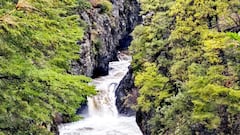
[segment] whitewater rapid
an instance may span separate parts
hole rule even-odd
[[[119,61],[109,62],[109,75],[100,77],[93,80],[92,85],[95,85],[98,91],[97,95],[92,97],[88,97],[88,113],[86,114],[84,119],[77,122],[70,123],[66,124],[63,124],[59,126],[60,135],[142,135],[141,131],[137,125],[134,117],[125,117],[119,115],[115,103],[116,99],[115,95],[115,91],[118,85],[128,71],[129,66],[131,61],[131,57],[124,54],[119,54]]]

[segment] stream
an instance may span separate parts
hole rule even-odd
[[[90,85],[95,85],[98,92],[97,96],[88,97],[88,110],[86,114],[83,113],[84,119],[77,122],[63,124],[59,126],[60,135],[142,135],[141,131],[137,125],[134,117],[127,117],[119,115],[115,103],[116,99],[115,95],[115,91],[118,85],[128,71],[128,67],[131,62],[131,56],[126,55],[122,53],[118,54],[119,61],[114,61],[109,63],[109,75],[100,77],[93,79],[92,84]]]

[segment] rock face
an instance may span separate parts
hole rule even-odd
[[[116,99],[116,104],[118,111],[121,115],[130,116],[136,116],[136,121],[141,130],[143,134],[144,135],[150,135],[151,133],[150,128],[148,122],[151,118],[153,115],[151,111],[147,113],[140,111],[141,110],[136,111],[131,108],[132,106],[137,104],[138,91],[136,87],[135,89],[134,83],[134,79],[133,70],[130,66],[128,72],[119,84],[119,85],[116,90],[115,94],[117,98]]]
[[[101,8],[94,8],[84,11],[80,12],[81,19],[85,21],[87,28],[85,35],[82,41],[78,42],[80,49],[80,59],[72,62],[72,67],[70,72],[73,74],[80,74],[85,75],[89,77],[94,77],[106,75],[108,74],[109,67],[108,65],[110,61],[117,60],[117,56],[118,50],[121,50],[127,48],[133,38],[129,35],[137,24],[141,23],[141,17],[139,17],[140,6],[137,0],[110,0],[113,6],[113,10],[109,13],[101,13]],[[137,95],[137,90],[133,89],[134,85],[133,75],[133,71],[130,67],[128,72],[120,83],[116,91],[116,97],[117,95],[116,103],[119,113],[123,115],[130,116],[134,115],[137,113],[130,107],[136,103]]]
[[[113,10],[109,13],[101,13],[101,8],[93,8],[86,11],[82,11],[80,14],[81,18],[86,22],[88,28],[87,29],[83,41],[79,42],[80,48],[80,60],[72,62],[72,68],[70,72],[73,74],[82,74],[91,77],[96,77],[102,75],[108,75],[108,64],[109,62],[117,59],[117,48],[121,48],[121,47],[119,42],[128,35],[139,22],[139,3],[135,0],[111,0],[113,6]]]
[[[136,89],[134,89],[134,80],[133,71],[131,67],[129,67],[129,71],[128,72],[119,84],[119,85],[116,90],[115,94],[117,98],[116,99],[116,105],[119,113],[123,115],[130,116],[132,116],[136,114],[134,110],[131,107],[137,103],[137,99],[138,93]]]
[[[136,112],[136,121],[139,127],[143,134],[144,135],[151,135],[150,126],[148,123],[148,122],[151,118],[153,116],[151,112],[146,113],[139,110]]]

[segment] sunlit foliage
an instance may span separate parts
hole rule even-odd
[[[81,9],[83,1],[79,2],[75,0],[63,0],[59,1],[53,0],[21,0],[17,1],[9,0],[1,0],[0,3],[0,87],[0,134],[16,134],[20,135],[33,134],[50,134],[50,128],[53,124],[53,120],[57,112],[69,116],[71,120],[76,120],[75,109],[79,107],[81,103],[85,101],[87,96],[95,93],[94,88],[88,85],[89,78],[82,76],[76,76],[69,74],[71,60],[78,59],[79,46],[75,43],[83,38],[84,28],[83,22],[79,18],[77,11]],[[90,5],[86,0],[84,5]]]
[[[236,0],[229,1],[225,0],[156,0],[149,1],[145,0],[140,0],[142,8],[142,12],[144,20],[143,25],[138,26],[133,33],[134,39],[132,43],[131,49],[133,56],[133,65],[136,75],[136,85],[139,89],[140,95],[137,106],[139,110],[148,112],[153,116],[149,121],[152,134],[177,134],[186,135],[194,133],[217,134],[230,134],[239,133],[239,121],[240,111],[239,104],[240,100],[239,79],[240,67],[239,54],[240,48],[239,43],[240,35],[233,31],[240,28],[239,21],[240,3]],[[162,87],[163,84],[169,87]],[[153,69],[153,64],[156,69]]]

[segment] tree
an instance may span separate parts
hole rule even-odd
[[[88,85],[89,78],[82,76],[77,76],[69,74],[71,60],[80,58],[77,54],[80,48],[76,45],[76,41],[80,40],[83,36],[84,27],[80,25],[79,17],[75,12],[78,6],[76,0],[50,1],[43,0],[31,1],[24,0],[16,2],[8,0],[0,2],[0,86],[0,134],[52,134],[49,128],[54,126],[55,115],[59,113],[69,118],[65,122],[78,119],[75,109],[79,107],[81,103],[85,102],[87,96],[95,93],[94,88]]]
[[[140,86],[138,82],[140,73],[143,77],[145,72],[145,63],[148,61],[155,63],[158,69],[157,74],[152,80],[147,77],[143,79],[144,81],[151,80],[153,87],[155,84],[161,84],[156,76],[161,76],[167,79],[170,87],[166,89],[156,88],[155,93],[167,90],[170,96],[161,101],[154,99],[149,102],[139,102],[140,105],[146,103],[149,108],[152,117],[149,121],[152,134],[195,134],[200,133],[207,134],[235,134],[239,132],[238,125],[240,111],[238,105],[240,99],[239,94],[239,35],[232,33],[226,33],[226,28],[223,22],[225,18],[230,26],[236,27],[238,22],[239,2],[235,1],[209,0],[187,0],[165,1],[146,1],[142,0],[142,4],[143,14],[152,13],[149,19],[145,19],[143,25],[136,28],[133,34],[134,39],[132,43],[133,60],[133,64],[136,74],[136,83],[140,90],[140,95],[139,100],[143,99],[148,101],[148,94],[152,93],[151,85],[142,82]],[[141,92],[144,87],[144,93]]]

